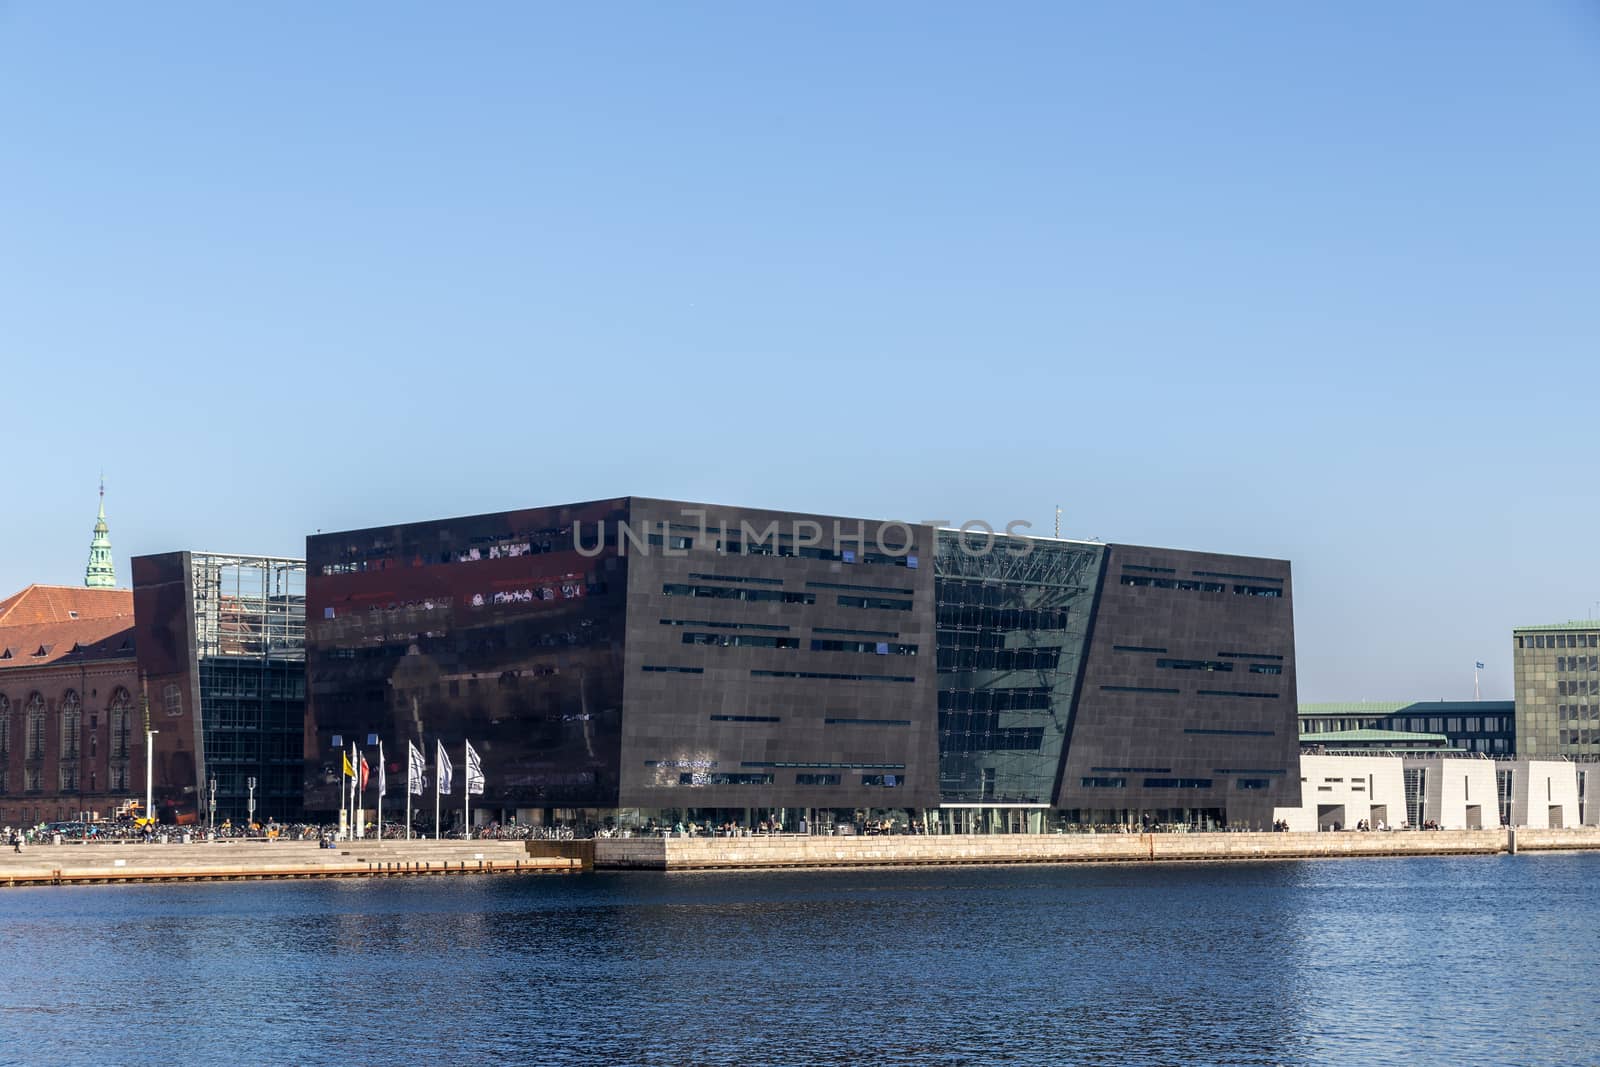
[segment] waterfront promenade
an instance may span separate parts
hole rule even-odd
[[[249,840],[199,844],[74,844],[29,846],[22,854],[0,853],[0,886],[94,884],[98,883],[566,873],[597,869],[657,871],[1100,863],[1174,863],[1458,855],[1600,849],[1600,827],[1553,830],[1521,828],[1472,831],[1293,833],[1206,833],[1023,835],[906,835],[850,837],[645,837],[568,841],[394,841],[345,843],[334,849],[319,848],[315,843]]]

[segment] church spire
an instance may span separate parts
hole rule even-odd
[[[109,531],[104,509],[104,482],[102,474],[99,491],[100,499],[98,516],[95,523],[88,564],[85,573],[85,586],[93,588],[111,588],[115,586],[114,569]]]

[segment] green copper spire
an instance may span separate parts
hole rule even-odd
[[[114,566],[109,531],[104,509],[104,484],[102,476],[100,487],[100,503],[98,516],[95,524],[89,559],[85,575],[85,586],[95,588],[111,588],[115,586]]]

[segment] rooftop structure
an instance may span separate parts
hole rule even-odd
[[[102,478],[99,492],[100,500],[98,516],[94,526],[88,562],[85,573],[85,586],[92,588],[112,588],[116,584],[109,531],[104,508],[104,483]]]

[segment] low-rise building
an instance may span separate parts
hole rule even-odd
[[[1560,828],[1580,826],[1577,765],[1567,761],[1549,760],[1499,761],[1497,768],[1499,797],[1508,825],[1534,828]]]
[[[1300,762],[1301,802],[1298,806],[1275,808],[1274,819],[1287,824],[1287,830],[1303,832],[1355,829],[1362,821],[1374,830],[1399,827],[1406,821],[1406,794],[1402,758],[1394,756],[1347,756],[1302,754]]]
[[[1492,828],[1502,823],[1498,803],[1497,762],[1487,758],[1438,753],[1409,755],[1403,758],[1408,824],[1413,827],[1429,826],[1447,830]]]

